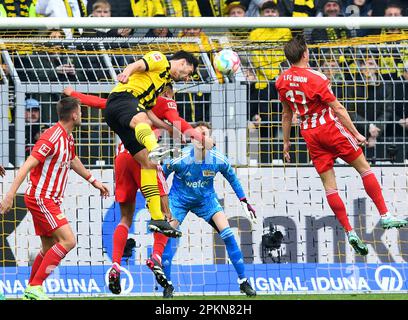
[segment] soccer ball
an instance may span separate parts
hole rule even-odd
[[[235,73],[238,69],[240,65],[240,59],[237,53],[234,51],[230,49],[224,49],[220,51],[214,56],[214,57],[213,61],[215,69],[222,74],[227,75],[231,73]]]

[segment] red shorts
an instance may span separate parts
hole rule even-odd
[[[129,153],[125,152],[121,152],[115,159],[115,200],[120,203],[135,202],[137,190],[140,188],[141,174],[141,169],[140,165]],[[158,165],[157,172],[157,178],[160,196],[168,195],[168,188],[167,183],[160,165]]]
[[[362,150],[358,145],[357,141],[352,134],[337,121],[332,121],[328,123],[312,129],[301,130],[301,134],[306,142],[313,164],[319,174],[327,171],[333,168],[335,159],[339,157],[349,164],[362,154]]]
[[[51,199],[41,198],[36,198],[28,195],[24,195],[24,198],[27,209],[31,212],[35,229],[36,235],[43,236],[51,236],[53,231],[64,225],[68,224],[68,221],[65,216],[61,211],[60,206]]]

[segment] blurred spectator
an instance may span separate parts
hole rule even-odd
[[[166,13],[167,16],[186,17],[200,17],[201,15],[200,10],[198,4],[196,0],[161,0],[162,4],[162,5],[165,9]]]
[[[279,0],[279,7],[282,16],[293,17],[312,17],[316,16],[316,8],[319,0]]]
[[[341,28],[333,28],[329,28],[317,29],[313,29],[311,36],[313,42],[323,42],[332,41],[349,38],[351,35],[350,30]],[[342,16],[342,4],[340,0],[324,0],[321,4],[321,12],[318,13],[318,16],[331,17],[337,17]]]
[[[86,0],[69,1],[59,0],[38,0],[36,7],[36,14],[47,17],[59,17],[63,18],[68,17],[87,17],[87,10],[86,6],[87,4]],[[80,35],[83,31],[82,27],[81,29],[68,29],[63,29],[63,30],[67,38],[71,38],[74,36]]]
[[[286,60],[282,49],[264,49],[267,47],[272,45],[276,46],[290,40],[292,37],[291,30],[287,28],[259,28],[252,30],[249,36],[249,40],[255,42],[263,42],[258,46],[263,49],[253,51],[252,62],[257,74],[258,82],[255,87],[258,89],[263,89],[267,87],[267,82],[275,79],[280,73],[280,63]],[[273,1],[266,1],[261,9],[261,16],[266,17],[278,17],[279,15],[278,7]]]
[[[36,11],[36,0],[16,0],[12,1],[1,1],[0,4],[0,16],[1,18],[8,17],[35,17],[37,16]]]
[[[145,37],[173,37],[173,33],[167,28],[165,27],[161,27],[163,28],[159,28],[149,29],[148,31],[145,35]]]
[[[133,14],[133,16],[138,17],[148,17],[161,16],[165,15],[165,11],[163,6],[161,2],[161,0],[140,0],[138,1],[131,1],[131,7]]]
[[[399,17],[403,16],[403,9],[400,3],[398,2],[392,2],[386,6],[384,14],[385,17]],[[394,34],[403,33],[404,31],[400,29],[382,29],[381,33],[384,34]]]
[[[197,2],[200,12],[201,16],[206,17],[222,17],[224,14],[226,6],[226,2],[229,0],[198,0]]]
[[[226,16],[233,17],[245,17],[246,15],[246,7],[239,1],[230,1],[227,6],[226,9]],[[242,40],[247,39],[249,35],[250,29],[246,28],[238,28],[234,29],[230,29],[231,34],[233,38],[233,40]]]
[[[242,4],[244,4],[247,9],[246,14],[246,16],[251,17],[255,17],[260,16],[260,12],[263,4],[268,1],[266,1],[264,0],[241,0]],[[277,0],[269,0],[269,1],[273,1],[276,5],[278,2]]]
[[[105,28],[98,28],[96,29],[92,29],[84,30],[82,36],[87,37],[128,37],[132,33],[132,29],[128,28],[111,29]],[[93,4],[92,8],[92,12],[89,17],[106,18],[111,17],[111,7],[110,3],[106,0],[98,0]]]
[[[350,17],[358,17],[371,16],[372,13],[371,0],[348,0],[345,2],[344,15]],[[360,37],[368,35],[373,33],[372,30],[368,29],[359,29],[355,30],[355,36]]]
[[[133,17],[132,9],[131,6],[131,2],[134,0],[109,0],[108,2],[110,3],[111,7],[111,16],[114,17]],[[93,5],[99,0],[88,0],[87,3],[87,12],[92,12],[93,10]]]
[[[36,135],[40,132],[40,105],[37,99],[30,98],[25,101],[25,119],[26,125],[25,129],[26,149],[26,153],[30,153],[32,147],[35,143],[35,139]]]

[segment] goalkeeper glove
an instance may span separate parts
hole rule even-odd
[[[250,203],[249,204],[247,200],[245,197],[240,199],[242,208],[245,213],[254,224],[258,221],[256,221],[257,218],[255,213],[255,209],[253,207]]]

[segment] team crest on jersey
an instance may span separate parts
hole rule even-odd
[[[172,101],[167,102],[167,106],[169,109],[173,109],[177,110],[177,103],[175,101],[171,100]]]
[[[203,175],[204,177],[208,177],[215,176],[215,172],[210,170],[203,170]]]
[[[162,56],[160,54],[156,53],[152,55],[154,56],[153,57],[155,61],[161,61],[162,60]]]
[[[45,157],[48,155],[51,150],[51,148],[45,144],[41,144],[43,145],[39,148],[38,152]]]

